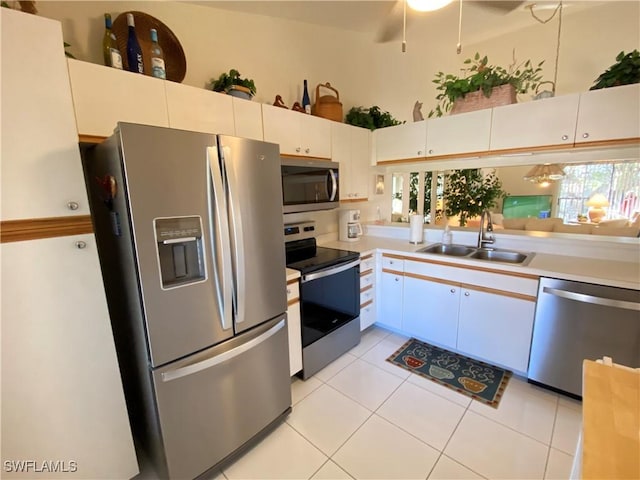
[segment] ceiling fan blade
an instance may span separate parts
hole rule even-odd
[[[386,16],[381,27],[376,34],[376,43],[386,43],[392,41],[401,39],[402,36],[403,20],[404,0],[396,0]],[[409,13],[407,10],[407,20],[406,18],[407,27],[411,21]]]
[[[507,13],[512,11],[516,9],[526,2],[525,1],[511,0],[480,0],[476,1],[473,1],[476,5],[490,9]]]

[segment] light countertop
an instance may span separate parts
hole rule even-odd
[[[496,271],[515,272],[523,272],[529,274],[631,289],[640,290],[640,263],[593,259],[543,253],[537,253],[528,265],[524,266],[502,263],[433,254],[418,253],[417,255],[440,261],[446,260],[448,263],[466,265],[482,265]],[[418,250],[426,247],[428,243],[414,245],[405,240],[384,237],[364,236],[357,241],[351,242],[330,241],[322,244],[322,246],[365,253],[379,249],[391,252],[413,254]]]

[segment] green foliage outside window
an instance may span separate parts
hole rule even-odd
[[[447,175],[444,190],[445,212],[448,217],[459,215],[460,226],[465,226],[468,219],[480,215],[482,211],[496,206],[499,199],[504,198],[507,194],[502,188],[502,184],[494,171],[484,177],[480,169],[467,169],[465,170],[453,170]]]

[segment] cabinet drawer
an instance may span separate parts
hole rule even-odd
[[[375,276],[373,270],[368,273],[360,277],[360,286],[361,290],[369,286],[373,285]]]
[[[299,301],[299,283],[297,279],[287,282],[287,304],[290,305],[298,301]]]
[[[361,331],[367,328],[376,322],[376,317],[375,304],[372,302],[361,308],[360,315],[360,319]]]
[[[372,254],[370,254],[365,256],[361,257],[361,260],[360,271],[363,272],[374,269],[375,264],[375,260]]]
[[[382,255],[382,269],[388,269],[401,272],[404,272],[404,260],[386,255]]]
[[[374,299],[375,295],[375,289],[372,287],[368,287],[368,288],[361,290],[360,297],[360,302],[361,306],[368,302],[369,301]]]

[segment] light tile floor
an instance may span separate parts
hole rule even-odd
[[[511,378],[498,409],[494,409],[386,362],[386,358],[408,339],[374,326],[364,332],[360,344],[307,381],[294,380],[292,384],[293,411],[284,424],[216,476],[216,480],[261,479],[565,479],[569,477],[580,428],[581,403],[536,387],[517,377]]]

